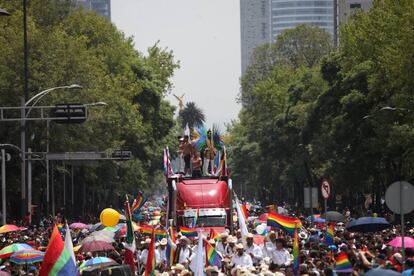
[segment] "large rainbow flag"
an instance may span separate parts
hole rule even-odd
[[[295,226],[294,231],[293,248],[292,252],[293,256],[293,266],[295,274],[296,275],[298,275],[299,271],[299,261],[300,263],[299,256],[299,245],[298,228],[296,227]]]
[[[204,242],[206,258],[206,266],[216,266],[220,268],[221,268],[222,264],[222,261],[220,256],[213,246],[208,242],[205,239]]]
[[[42,263],[40,273],[39,271],[39,276],[70,276],[77,275],[77,270],[76,265],[71,257],[71,253],[69,251],[64,245],[62,238],[59,233],[57,226],[55,225],[47,247],[47,249]]]
[[[176,238],[173,227],[169,227],[168,231],[167,232],[167,239],[166,254],[166,258],[167,266],[172,266],[174,263],[175,251],[174,246],[176,242]]]
[[[334,244],[334,229],[335,225],[332,223],[331,223],[328,228],[325,236],[325,240],[324,238],[325,244],[327,244],[329,246]]]
[[[188,238],[194,238],[198,236],[198,234],[196,228],[192,228],[182,227],[181,225],[180,230],[181,234],[187,237]]]
[[[155,230],[153,230],[152,235],[151,243],[150,243],[148,251],[148,256],[144,275],[147,276],[152,275],[150,276],[155,276],[155,268],[156,264],[155,253]]]
[[[150,226],[141,226],[141,229],[140,229],[143,235],[152,235],[154,228]],[[166,235],[166,231],[162,229],[155,229],[155,239],[158,240],[164,238]]]
[[[292,237],[294,234],[294,229],[297,228],[301,228],[302,226],[300,219],[291,217],[284,216],[280,214],[275,213],[271,212],[273,213],[268,213],[267,224],[269,226],[281,229],[287,231]]]
[[[349,260],[346,252],[342,252],[337,256],[336,261],[335,271],[338,272],[353,272],[352,265]]]

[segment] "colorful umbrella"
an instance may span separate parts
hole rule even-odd
[[[391,225],[384,219],[386,218],[378,217],[362,217],[348,223],[346,227],[346,229],[350,232],[360,232],[364,233],[371,232],[376,232],[384,230],[391,227]]]
[[[71,226],[68,226],[72,229],[83,229],[88,228],[88,225],[85,224],[80,222],[76,222],[69,225]]]
[[[398,236],[388,243],[390,245],[393,247],[401,248],[402,246],[402,237],[400,236]],[[406,236],[404,238],[404,247],[407,248],[414,248],[414,239],[410,237]]]
[[[113,265],[118,265],[118,263],[112,259],[107,257],[96,257],[82,263],[79,268],[81,269],[85,267],[89,267],[96,266],[105,267]]]
[[[103,241],[96,241],[92,242],[89,242],[82,244],[81,249],[80,247],[79,252],[89,252],[108,251],[113,250],[114,248],[111,244]]]
[[[23,230],[23,228],[21,228],[15,225],[10,224],[6,224],[0,227],[0,234],[2,234],[10,232]]]
[[[15,252],[27,249],[33,249],[30,245],[22,243],[17,243],[4,247],[0,252],[0,257],[1,259],[10,257]]]
[[[26,249],[28,250],[23,250],[16,252],[10,257],[10,261],[17,264],[32,264],[38,262],[42,262],[42,261],[44,257],[45,253],[40,251],[31,249]]]

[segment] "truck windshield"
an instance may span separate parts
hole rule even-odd
[[[218,227],[222,226],[223,228],[226,224],[226,217],[224,216],[199,216],[197,222],[197,226],[202,227],[200,226],[207,227],[214,227],[214,226]],[[191,227],[192,227],[193,219],[193,217],[186,217],[185,220],[185,225]]]

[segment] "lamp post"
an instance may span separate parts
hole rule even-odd
[[[21,216],[24,217],[25,213],[24,211],[26,207],[24,206],[26,201],[26,138],[26,119],[30,113],[33,107],[45,96],[50,93],[54,91],[66,89],[81,89],[82,86],[75,84],[55,87],[44,90],[38,93],[24,103],[21,113],[22,120],[21,121],[21,145],[22,155],[21,178],[21,194],[22,208],[22,212]],[[47,204],[49,201],[48,187],[49,183],[49,162],[47,159],[46,163],[47,173]],[[32,190],[31,181],[28,181],[28,199],[31,199],[31,194]],[[31,212],[31,200],[28,200],[27,205],[27,212]],[[47,137],[47,151],[49,151],[49,137]],[[49,130],[47,134],[49,136]]]
[[[10,16],[10,13],[9,13],[5,10],[1,8],[0,9],[0,16]]]

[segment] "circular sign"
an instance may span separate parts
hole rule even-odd
[[[385,202],[390,210],[398,214],[404,214],[409,213],[414,210],[414,186],[409,183],[405,181],[398,181],[391,184],[388,188],[385,195]]]
[[[322,196],[324,199],[328,199],[330,196],[330,191],[331,193],[330,186],[330,185],[328,181],[324,180],[321,185],[321,190]]]

